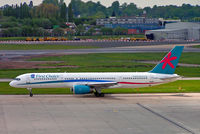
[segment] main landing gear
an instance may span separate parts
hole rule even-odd
[[[104,93],[101,93],[101,90],[99,90],[95,89],[94,95],[97,97],[104,97]]]
[[[29,93],[30,97],[33,97],[32,88],[27,88],[28,91],[29,89]]]

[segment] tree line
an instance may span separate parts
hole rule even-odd
[[[176,19],[180,19],[186,21],[200,21],[200,5],[193,6],[189,4],[184,4],[181,6],[176,6],[172,5],[166,6],[157,6],[141,8],[138,8],[136,4],[132,3],[129,4],[125,3],[121,4],[117,1],[114,1],[111,6],[107,7],[103,5],[99,2],[91,2],[93,1],[84,2],[80,0],[71,0],[68,6],[63,0],[44,0],[39,6],[34,6],[33,0],[29,3],[22,3],[19,5],[6,5],[0,9],[0,28],[4,29],[0,32],[5,36],[39,36],[60,35],[64,34],[63,28],[68,28],[64,22],[74,22],[77,26],[77,33],[83,33],[84,29],[83,24],[96,25],[96,18],[104,18],[112,16],[120,17],[123,16],[141,16],[145,14],[148,17],[153,18]],[[111,33],[111,29],[103,29],[103,31],[108,31],[103,34]],[[90,33],[94,31],[94,27],[87,32]],[[121,34],[123,30],[124,31],[126,30],[121,28]],[[119,31],[114,33],[120,33]]]
[[[64,28],[66,28],[65,22],[67,21],[67,15],[68,17],[67,11],[67,7],[63,0],[57,1],[59,0],[44,0],[41,4],[37,6],[33,6],[33,1],[31,1],[27,4],[26,2],[19,5],[10,5],[12,6],[6,5],[0,9],[0,28],[2,28],[2,36],[53,36],[57,35],[60,36],[64,35],[63,27]]]
[[[119,1],[114,1],[111,6],[107,7],[106,7],[99,2],[96,3],[91,1],[85,2],[84,2],[80,0],[71,0],[72,7],[75,17],[86,17],[90,16],[94,18],[103,18],[108,17],[113,15],[118,17],[123,16],[142,16],[145,11],[146,15],[146,16],[152,18],[179,19],[189,21],[187,20],[192,20],[196,17],[200,17],[200,7],[199,5],[193,6],[189,4],[184,4],[181,6],[170,5],[166,6],[156,6],[156,5],[151,8],[152,7],[138,8],[136,4],[132,3],[128,4],[124,3],[120,5]]]
[[[67,7],[63,0],[57,1],[59,0],[43,0],[43,2],[38,6],[33,6],[33,1],[29,1],[31,2],[28,4],[26,2],[19,5],[6,6],[2,9],[3,11],[3,15],[6,16],[12,16],[18,19],[31,18],[52,18],[61,19],[64,21],[66,21],[67,11]]]
[[[67,7],[63,0],[44,0],[41,4],[37,6],[33,6],[32,0],[29,4],[25,3],[18,5],[7,6],[2,9],[3,11],[3,15],[6,16],[13,16],[17,18],[23,19],[24,18],[51,18],[62,19],[66,21],[66,19],[69,19],[69,21],[73,21],[73,16],[80,18],[83,17],[99,18],[103,18],[108,17],[113,15],[118,17],[123,16],[139,16],[143,15],[144,11],[146,12],[146,16],[148,17],[157,18],[176,18],[184,20],[190,20],[196,17],[200,17],[200,7],[199,5],[193,6],[189,4],[184,4],[181,6],[170,5],[166,6],[156,6],[156,5],[152,7],[138,8],[136,4],[132,3],[128,4],[124,3],[120,5],[119,1],[114,1],[110,7],[106,7],[100,3],[100,0],[96,3],[91,1],[85,2],[84,2],[80,0],[71,0],[70,4]]]

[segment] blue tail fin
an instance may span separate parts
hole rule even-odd
[[[184,46],[175,46],[160,62],[149,72],[154,73],[169,74],[174,74],[175,70],[180,58],[181,54],[183,50]]]

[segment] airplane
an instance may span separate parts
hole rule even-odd
[[[29,73],[18,76],[8,84],[12,87],[19,88],[24,88],[28,89],[31,97],[33,96],[32,89],[35,88],[70,88],[74,94],[86,94],[93,93],[97,97],[102,97],[105,95],[101,91],[106,88],[136,88],[152,86],[170,82],[177,80],[180,76],[174,73],[182,52],[184,47],[185,46],[176,46],[154,67],[151,71],[145,72],[110,72],[104,73],[106,72],[92,73]]]

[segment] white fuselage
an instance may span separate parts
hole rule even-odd
[[[113,86],[109,87],[110,88],[131,88],[146,87],[160,84],[169,82],[174,81],[179,77],[177,74],[162,74],[146,72],[138,72],[134,73],[130,72],[111,72],[107,73],[34,73],[24,74],[19,76],[9,84],[13,87],[22,88],[71,88],[75,85],[86,85],[92,83],[100,83],[113,82],[117,82],[117,84]]]

